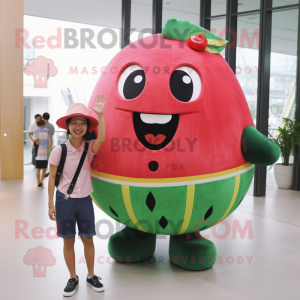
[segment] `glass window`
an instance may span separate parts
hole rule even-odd
[[[132,2],[131,5],[131,26],[134,30],[135,31],[131,31],[130,40],[131,44],[132,43],[142,38],[147,36],[152,35],[152,0],[137,0],[139,1]]]
[[[150,31],[146,30],[142,30],[144,31],[135,31],[131,32],[130,38],[130,42],[133,43],[139,40],[148,36],[150,36],[153,34],[148,32]],[[152,44],[153,40],[152,38],[150,42],[149,40],[149,44]],[[139,45],[143,45],[142,43]]]
[[[269,133],[276,138],[278,126],[282,126],[284,117],[293,117],[295,102],[295,98],[297,59],[297,39],[298,17],[298,9],[284,11],[274,12],[272,16],[272,33],[271,56],[270,88],[269,105]],[[274,175],[273,168],[269,166],[267,176],[267,184],[276,186]],[[277,161],[281,163],[281,158]]]
[[[299,0],[273,0],[273,7],[285,6],[286,5],[299,4]]]
[[[225,0],[211,0],[211,16],[222,15],[226,14],[226,5],[227,1]]]
[[[256,124],[257,96],[258,74],[259,40],[259,14],[253,15],[238,17],[237,28],[237,42],[236,65],[236,75],[245,95],[253,120],[254,124]]]
[[[132,28],[136,29],[133,31],[142,32],[140,31],[152,33],[152,0],[135,0],[137,1],[132,1],[131,6],[131,28]]]
[[[162,28],[165,24],[168,19],[174,18],[188,21],[195,24],[199,25],[200,23],[200,1],[198,0],[191,0],[187,1],[177,0],[164,0],[163,3]]]
[[[226,19],[224,18],[221,19],[211,20],[211,26],[210,31],[215,34],[221,38],[226,39],[225,35],[226,23]],[[220,54],[225,58],[225,48]]]
[[[33,47],[32,40],[28,40],[27,42],[29,46],[28,48],[24,48],[23,55],[23,67],[27,65],[28,61],[32,58],[35,57],[35,47]]]
[[[242,12],[247,11],[260,9],[260,0],[238,0],[238,12]]]

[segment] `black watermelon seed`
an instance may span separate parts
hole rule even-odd
[[[204,220],[208,219],[212,213],[213,211],[213,207],[211,206],[206,213],[204,217]]]
[[[158,170],[159,165],[158,164],[156,161],[151,161],[148,165],[149,170],[153,172]]]
[[[111,206],[110,208],[111,212],[117,217],[118,217],[118,215],[112,208]]]
[[[159,221],[159,224],[164,230],[165,228],[168,224],[168,221],[167,220],[163,215]]]
[[[151,211],[152,212],[156,204],[155,198],[154,197],[152,193],[150,191],[149,193],[146,200],[146,204]]]

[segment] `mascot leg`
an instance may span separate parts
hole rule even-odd
[[[110,237],[108,245],[108,249],[110,256],[119,262],[123,262],[127,263],[140,261],[146,259],[150,257],[154,254],[156,243],[156,235],[154,234],[146,233],[126,226],[123,230],[114,234]]]
[[[210,241],[201,237],[197,236],[193,234],[187,234],[174,236],[170,236],[169,254],[171,262],[176,265],[182,268],[190,270],[204,270],[210,268],[216,262],[217,253],[215,245]]]

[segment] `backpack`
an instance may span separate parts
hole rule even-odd
[[[74,176],[65,196],[65,199],[68,199],[73,191],[78,177],[84,162],[88,150],[89,142],[86,142],[85,144],[85,148],[83,152],[78,166]],[[59,184],[62,172],[63,172],[64,165],[66,160],[67,152],[67,148],[65,144],[61,144],[62,150],[59,166],[58,165],[55,181],[55,186],[57,187]]]

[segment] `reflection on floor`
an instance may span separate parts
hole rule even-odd
[[[81,240],[76,240],[76,257],[77,273],[80,279],[80,287],[72,299],[128,299],[132,300],[151,299],[210,299],[230,300],[257,299],[287,300],[300,298],[300,192],[267,187],[267,197],[253,198],[251,189],[238,209],[222,224],[217,225],[215,230],[208,229],[204,232],[216,245],[218,252],[218,259],[213,268],[200,272],[185,271],[171,264],[168,258],[168,237],[159,235],[154,256],[148,261],[128,265],[115,262],[110,259],[107,249],[108,238],[114,232],[120,229],[120,225],[106,215],[95,206],[95,212],[98,236],[94,238],[96,253],[95,271],[98,276],[102,277],[106,290],[101,294],[94,293],[85,283],[86,268]],[[37,189],[35,181],[35,171],[32,166],[25,166],[25,180],[0,181],[0,201],[1,205],[0,216],[1,255],[0,260],[0,283],[1,299],[8,300],[62,299],[62,291],[68,279],[68,273],[64,262],[62,250],[62,240],[51,237],[53,224],[49,219],[47,213],[47,182],[44,190]],[[28,250],[35,249],[38,245],[51,250],[55,260],[55,265],[34,269],[33,265],[26,265],[23,260]],[[241,229],[248,228],[247,232],[239,231],[233,236],[239,224]],[[24,226],[23,233],[15,229]],[[224,223],[230,229],[225,231]]]

